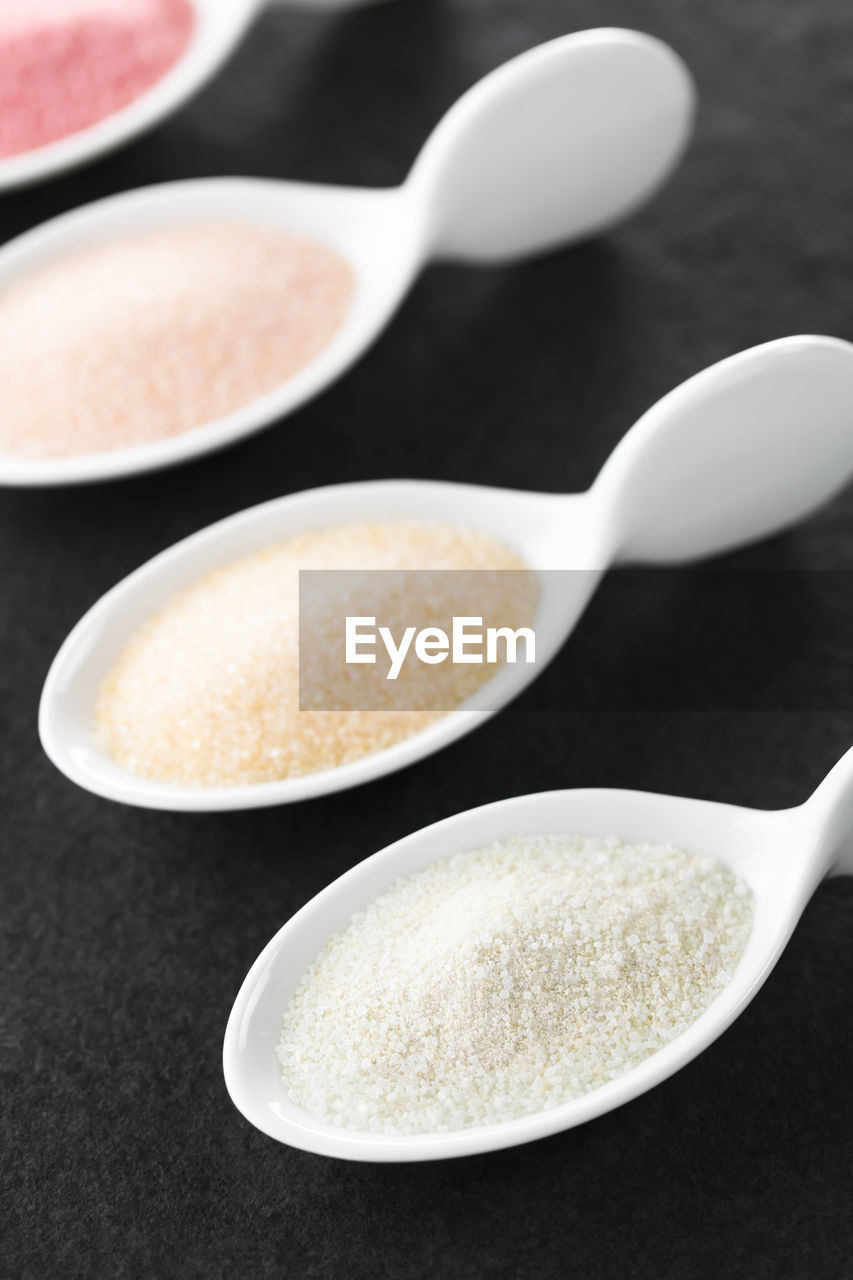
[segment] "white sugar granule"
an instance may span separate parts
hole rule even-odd
[[[207,786],[256,783],[298,776],[350,762],[412,736],[461,703],[495,672],[485,665],[425,667],[409,684],[385,682],[389,709],[375,709],[384,689],[371,686],[362,710],[300,710],[299,569],[415,570],[422,569],[493,571],[441,576],[436,599],[424,600],[422,578],[414,577],[408,590],[392,590],[382,605],[397,634],[422,614],[447,620],[446,615],[490,612],[514,628],[533,621],[539,581],[515,553],[481,532],[431,522],[389,521],[384,523],[343,525],[302,534],[223,564],[177,595],[133,634],[100,687],[95,706],[95,737],[100,747],[130,772],[161,781]],[[330,610],[333,622],[311,634],[307,658],[316,688],[326,690],[332,706],[343,706],[356,680],[376,667],[343,667],[342,604],[333,597]]]
[[[318,1118],[353,1130],[388,1134],[444,1132],[503,1121],[557,1106],[621,1076],[687,1029],[732,978],[752,926],[752,893],[722,862],[665,845],[626,845],[614,838],[525,836],[454,856],[397,882],[332,938],[303,978],[285,1014],[278,1054],[286,1087],[293,1100]]]
[[[0,298],[0,382],[3,397],[0,418],[0,451],[25,456],[59,457],[116,449],[168,437],[222,418],[278,387],[312,360],[328,344],[345,319],[355,284],[351,267],[332,249],[304,238],[245,225],[210,224],[151,233],[69,255],[12,285]]]

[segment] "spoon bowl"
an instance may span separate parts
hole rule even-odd
[[[50,221],[11,242],[0,251],[0,297],[15,284],[67,256],[125,238],[217,221],[291,232],[325,243],[348,261],[355,275],[354,298],[342,327],[318,357],[279,388],[220,419],[154,442],[109,451],[54,458],[0,454],[0,484],[26,486],[98,481],[172,465],[225,446],[293,412],[337,378],[366,350],[390,319],[420,268],[435,257],[483,264],[511,261],[592,235],[628,215],[662,183],[684,148],[692,118],[693,89],[684,65],[666,45],[633,31],[601,30],[570,35],[528,51],[491,73],[454,105],[434,131],[400,189],[375,190],[238,178],[188,181],[141,189],[97,202]]]
[[[853,472],[853,346],[837,339],[805,336],[778,340],[733,356],[691,378],[649,410],[622,439],[587,494],[542,494],[459,484],[403,480],[330,486],[274,500],[221,521],[165,550],[113,588],[80,621],[63,644],[48,673],[40,704],[39,729],[45,752],[67,777],[95,794],[141,807],[197,811],[251,808],[303,800],[364,783],[411,764],[469,732],[518,694],[556,654],[577,622],[604,572],[611,564],[677,562],[716,554],[780,530],[809,514],[842,488]],[[346,523],[423,520],[477,529],[508,545],[540,576],[540,603],[535,620],[537,662],[504,666],[479,693],[476,710],[463,704],[418,734],[352,763],[299,777],[242,786],[201,787],[157,782],[130,774],[108,757],[92,736],[97,689],[135,629],[183,589],[223,562],[301,533]]]
[[[804,806],[770,813],[713,802],[634,791],[600,789],[555,791],[512,798],[461,813],[414,833],[360,863],[312,899],[272,938],[248,973],[232,1009],[225,1036],[223,1058],[226,1085],[235,1105],[254,1126],[280,1142],[319,1154],[354,1160],[387,1162],[427,1160],[476,1154],[521,1144],[571,1128],[630,1101],[667,1078],[707,1048],[746,1007],[774,966],[817,883],[829,872],[853,874],[853,751],[847,754]],[[300,980],[330,938],[398,879],[459,853],[518,836],[554,834],[613,835],[628,843],[670,843],[694,853],[712,856],[727,864],[753,890],[754,922],[745,952],[731,982],[687,1030],[622,1076],[574,1100],[515,1120],[440,1134],[393,1136],[346,1130],[313,1117],[288,1097],[275,1051],[283,1016]]]
[[[184,52],[169,70],[150,88],[123,108],[90,126],[32,150],[0,159],[0,193],[40,182],[88,163],[125,145],[169,116],[199,91],[219,70],[234,51],[258,13],[270,3],[278,4],[282,0],[192,0],[195,20],[193,33]],[[344,8],[367,0],[301,0],[315,8]]]
[[[572,532],[583,524],[584,497],[558,497],[473,486],[410,481],[388,481],[325,487],[269,502],[224,520],[180,542],[142,566],[101,599],[71,633],[51,668],[42,697],[39,723],[43,746],[59,769],[84,788],[108,798],[149,808],[192,811],[253,808],[302,800],[359,785],[433,753],[482,723],[492,710],[455,710],[412,737],[348,764],[283,781],[214,788],[155,782],[130,774],[101,751],[90,732],[99,684],[134,630],[176,594],[225,561],[299,534],[341,523],[436,519],[505,537],[508,519],[519,532],[513,543],[529,563],[544,563],[562,538],[571,546]],[[585,606],[601,574],[581,571],[566,580],[575,588],[568,593],[543,592],[537,619],[537,666],[554,655]],[[530,668],[520,665],[503,667],[489,683],[489,707],[495,710],[516,695],[530,681]]]
[[[316,357],[275,390],[217,421],[148,443],[106,451],[62,457],[31,457],[0,452],[0,485],[23,487],[88,483],[142,473],[177,464],[228,445],[297,409],[342,374],[381,330],[411,282],[416,266],[411,239],[400,233],[408,225],[402,211],[407,202],[402,192],[365,191],[258,179],[187,180],[116,195],[60,217],[22,236],[0,252],[0,295],[19,281],[68,255],[131,237],[216,222],[249,225],[262,230],[286,230],[325,243],[347,260],[355,275],[355,290],[344,324]]]

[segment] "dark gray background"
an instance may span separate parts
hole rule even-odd
[[[351,1166],[284,1149],[252,1130],[229,1103],[220,1074],[220,1042],[233,996],[257,951],[294,909],[355,861],[426,822],[502,796],[559,786],[626,785],[770,807],[800,802],[853,740],[851,569],[853,500],[849,492],[800,530],[727,561],[726,572],[631,573],[607,582],[551,673],[551,699],[519,704],[438,757],[362,790],[279,811],[193,818],[122,809],[79,792],[48,765],[35,738],[36,703],[48,663],[72,623],[115,580],[176,539],[249,504],[318,483],[403,474],[571,491],[585,487],[625,428],[661,393],[710,362],[759,341],[802,330],[853,336],[853,11],[848,0],[566,0],[401,0],[340,18],[282,9],[263,18],[221,77],[182,113],[138,144],[82,173],[0,202],[2,238],[79,203],[149,181],[232,172],[368,184],[398,183],[438,116],[480,75],[531,44],[585,26],[628,24],[669,39],[694,69],[702,98],[697,137],[678,176],[648,210],[603,241],[507,271],[439,268],[425,275],[386,336],[350,376],[298,416],[228,452],[162,475],[90,489],[0,494],[0,581],[2,585],[3,1059],[5,1271],[11,1276],[160,1277],[832,1277],[850,1276],[853,1091],[853,879],[821,886],[777,969],[746,1015],[706,1055],[651,1094],[588,1126],[522,1149],[456,1163],[406,1167]],[[737,569],[799,570],[760,578]]]

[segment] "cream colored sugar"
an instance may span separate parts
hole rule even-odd
[[[126,769],[155,780],[206,786],[247,784],[294,777],[353,761],[400,741],[425,728],[494,674],[494,667],[468,666],[433,682],[409,686],[400,710],[299,710],[299,569],[411,570],[415,569],[524,570],[528,568],[512,551],[479,532],[429,522],[390,522],[339,526],[301,535],[228,562],[173,598],[132,636],[99,690],[95,713],[95,735],[101,747]],[[533,621],[538,593],[536,575],[531,571],[503,576],[512,581],[489,602],[502,621],[517,626]],[[325,634],[321,625],[310,646],[314,665],[328,655],[328,683],[349,682],[353,668],[341,670],[342,624]],[[431,617],[460,611],[452,586],[447,598],[431,601]],[[402,620],[407,600],[398,590],[390,601]],[[409,601],[413,611],[424,608],[420,596]],[[429,689],[441,691],[430,700]]]
[[[284,1015],[278,1052],[285,1087],[296,1102],[317,1117],[344,1128],[387,1134],[444,1132],[508,1120],[560,1105],[620,1077],[685,1031],[731,980],[749,938],[753,908],[751,891],[723,863],[666,845],[625,844],[615,839],[549,835],[521,837],[451,857],[397,882],[334,935],[302,979]]]
[[[351,267],[328,247],[299,237],[236,224],[211,224],[153,233],[70,255],[12,286],[0,298],[0,383],[3,399],[0,421],[0,451],[26,456],[59,457],[116,449],[169,437],[225,416],[285,382],[321,352],[344,322],[355,285]]]

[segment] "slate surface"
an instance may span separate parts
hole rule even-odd
[[[261,944],[314,892],[366,854],[428,821],[507,795],[569,784],[650,788],[766,807],[798,803],[853,740],[851,563],[853,559],[853,495],[849,491],[803,528],[727,561],[723,572],[636,573],[608,581],[540,693],[435,758],[362,790],[290,809],[210,818],[138,812],[95,800],[64,781],[42,757],[34,729],[38,695],[49,661],[69,628],[99,594],[153,553],[211,521],[278,494],[329,481],[407,475],[573,491],[585,487],[631,420],[679,380],[734,350],[793,331],[853,335],[853,166],[853,12],[846,0],[680,0],[535,0],[402,0],[341,18],[285,8],[264,16],[219,79],[175,119],[124,152],[79,174],[0,202],[3,239],[76,204],[142,183],[232,172],[367,184],[397,183],[439,114],[483,72],[534,43],[587,25],[631,25],[667,38],[693,67],[702,94],[698,133],[683,168],[653,206],[603,241],[503,272],[435,268],[417,286],[391,330],[348,378],[291,421],[219,456],[158,476],[91,489],[0,494],[3,1003],[4,1272],[12,1277],[466,1277],[844,1278],[852,1273],[853,878],[820,887],[780,964],[743,1019],[686,1071],[630,1106],[578,1130],[505,1154],[426,1166],[374,1168],[323,1160],[275,1145],[248,1126],[228,1102],[219,1066],[221,1039],[232,998]]]

